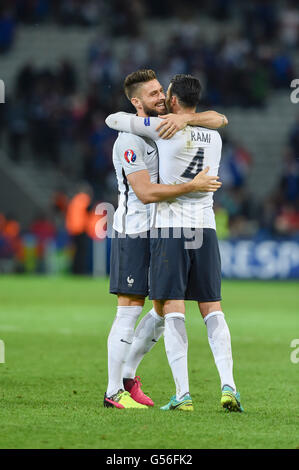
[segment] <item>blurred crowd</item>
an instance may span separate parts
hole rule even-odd
[[[59,190],[54,193],[48,212],[38,212],[27,227],[22,227],[13,214],[0,213],[0,272],[37,273],[58,273],[89,274],[92,269],[92,241],[105,239],[106,227],[104,223],[97,227],[98,223],[105,215],[97,215],[95,210],[96,206],[91,187],[84,183],[72,197],[68,197],[63,191]]]
[[[278,2],[266,0],[258,0],[250,2],[237,2],[231,1],[200,2],[197,6],[192,1],[180,2],[164,2],[161,9],[161,2],[151,2],[150,14],[166,12],[167,20],[176,13],[176,24],[165,28],[163,39],[158,35],[137,31],[131,35],[131,28],[127,32],[127,40],[120,52],[119,43],[114,32],[111,34],[107,31],[96,38],[89,51],[89,82],[97,86],[106,104],[112,107],[116,99],[120,100],[119,90],[124,76],[132,70],[150,66],[159,72],[160,81],[166,86],[174,73],[191,73],[200,77],[204,85],[203,105],[212,106],[218,105],[225,106],[263,107],[272,89],[288,88],[294,74],[293,56],[299,45],[299,13],[296,1]],[[238,27],[233,26],[228,31],[219,27],[210,37],[197,19],[197,15],[205,15],[214,19],[238,21]],[[129,54],[133,49],[135,54]]]
[[[18,28],[20,24],[29,25],[56,24],[60,26],[67,27],[75,26],[80,27],[86,27],[99,26],[109,30],[112,35],[134,34],[139,30],[139,25],[144,21],[147,10],[145,1],[141,0],[112,0],[108,1],[104,0],[2,0],[0,6],[0,52],[4,53],[10,50],[13,46],[15,42]]]
[[[196,4],[193,0],[166,0],[162,2],[158,0],[107,0],[2,0],[0,13],[2,19],[15,28],[20,24],[54,23],[66,26],[84,26],[103,25],[112,30],[113,34],[134,36],[140,33],[143,24],[147,19],[192,18],[204,15],[218,21],[225,21],[240,17],[247,36],[252,40],[261,35],[268,39],[272,39],[277,35],[277,31],[286,45],[293,46],[298,40],[298,13],[296,0],[252,0],[248,2],[239,2],[239,0],[202,0]]]
[[[208,106],[214,105],[233,106],[264,106],[271,89],[288,87],[293,75],[294,68],[291,54],[299,47],[299,11],[295,0],[284,1],[256,0],[249,2],[240,2],[236,0],[216,0],[212,2],[205,0],[195,4],[190,0],[184,2],[169,0],[163,2],[139,0],[112,0],[108,2],[99,0],[4,0],[0,12],[0,52],[8,51],[12,47],[16,34],[18,23],[37,24],[48,21],[56,22],[64,26],[73,25],[100,26],[101,33],[91,46],[88,54],[90,86],[97,85],[100,99],[111,108],[119,96],[119,90],[124,76],[130,71],[140,67],[151,67],[158,71],[162,82],[165,86],[170,77],[176,73],[192,73],[200,76],[206,87],[202,102]],[[194,21],[197,17],[211,19],[218,21],[238,21],[238,28],[232,27],[231,32],[224,32],[220,26],[217,33],[208,40],[199,22]],[[176,17],[176,23],[162,39],[146,31],[145,25],[147,20],[158,18],[169,20]],[[120,54],[117,50],[119,44],[119,37],[124,38],[127,46]]]
[[[249,237],[263,238],[272,237],[299,237],[299,114],[297,119],[290,130],[285,146],[284,155],[282,155],[283,167],[281,177],[270,194],[263,200],[257,200],[255,196],[248,188],[247,180],[252,163],[252,158],[249,152],[237,142],[233,142],[224,135],[222,157],[219,175],[224,184],[222,190],[215,194],[215,207],[217,223],[217,232],[220,238]]]
[[[263,203],[263,209],[259,220],[261,228],[267,233],[273,234],[277,234],[281,236],[295,235],[299,235],[299,114],[297,119],[290,131],[284,154],[284,167],[282,176],[275,189]]]
[[[112,170],[111,149],[116,133],[108,128],[104,122],[106,114],[99,100],[91,90],[85,94],[81,94],[78,88],[74,66],[69,61],[63,61],[55,68],[48,68],[38,69],[32,64],[26,64],[19,72],[16,78],[16,84],[13,96],[8,97],[5,107],[1,107],[0,118],[3,142],[5,133],[7,139],[8,153],[11,159],[16,163],[20,162],[28,150],[37,166],[53,165],[69,176],[76,178],[80,177],[90,182],[98,198],[102,197],[107,192],[108,176]]]

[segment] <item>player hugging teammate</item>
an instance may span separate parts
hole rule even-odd
[[[154,405],[153,401],[143,393],[136,370],[143,357],[164,333],[165,349],[176,387],[176,393],[161,410],[193,411],[193,405],[189,390],[187,359],[188,342],[185,324],[185,300],[196,300],[207,328],[208,338],[221,381],[221,405],[231,411],[243,411],[233,377],[233,365],[230,334],[221,306],[221,268],[213,204],[213,193],[221,187],[217,174],[221,156],[221,137],[215,129],[227,124],[226,117],[213,111],[196,113],[201,91],[200,82],[194,77],[187,75],[176,75],[169,85],[166,98],[153,70],[142,70],[133,73],[126,78],[124,87],[127,97],[136,108],[137,114],[117,113],[109,116],[106,120],[108,126],[120,132],[113,149],[113,158],[119,189],[119,203],[114,219],[111,258],[110,292],[118,296],[117,313],[108,338],[108,386],[104,399],[104,406],[119,408],[146,408]],[[135,330],[135,325],[142,311],[147,294],[153,302],[153,307],[143,318]],[[166,111],[173,113],[165,116]]]

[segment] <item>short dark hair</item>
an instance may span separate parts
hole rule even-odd
[[[124,91],[128,99],[131,100],[131,98],[135,96],[138,89],[142,84],[152,80],[156,79],[156,75],[154,71],[150,69],[142,69],[134,72],[130,74],[125,78],[124,85]]]
[[[195,107],[199,104],[202,88],[200,82],[196,77],[189,75],[181,74],[177,74],[172,78],[171,82],[170,94],[171,96],[175,95],[178,99],[180,104],[184,107]]]

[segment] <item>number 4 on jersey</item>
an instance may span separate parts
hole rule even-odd
[[[196,154],[184,172],[181,176],[187,178],[193,179],[203,168],[204,150],[203,148],[199,148]]]

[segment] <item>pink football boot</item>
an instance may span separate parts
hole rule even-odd
[[[132,399],[141,404],[148,406],[154,406],[154,402],[146,395],[144,393],[141,388],[142,384],[139,376],[135,376],[135,378],[133,379],[124,379],[124,386],[125,390],[129,392],[131,396]]]

